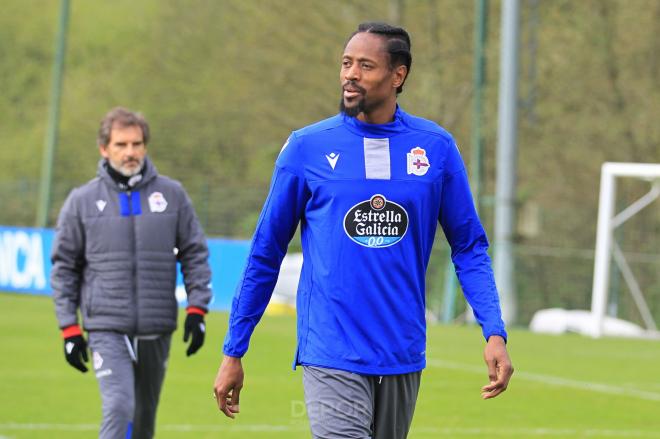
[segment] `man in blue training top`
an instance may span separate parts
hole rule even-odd
[[[437,124],[405,113],[397,104],[397,95],[401,92],[411,66],[410,40],[406,30],[381,23],[362,23],[345,45],[340,72],[342,89],[341,114],[291,133],[277,160],[269,194],[255,230],[249,258],[233,302],[224,348],[224,356],[213,389],[220,410],[231,419],[239,412],[239,396],[243,383],[242,357],[247,351],[249,340],[270,299],[288,244],[300,222],[304,260],[297,296],[298,344],[293,366],[302,365],[306,406],[314,438],[405,438],[409,430],[419,388],[421,371],[426,365],[425,276],[438,221],[452,247],[452,258],[463,290],[487,341],[484,352],[490,383],[482,388],[483,399],[495,397],[506,389],[513,370],[505,345],[507,338],[487,249],[488,242],[472,201],[465,168],[452,136]]]

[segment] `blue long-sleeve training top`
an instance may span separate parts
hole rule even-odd
[[[277,159],[269,193],[257,224],[246,266],[234,297],[224,348],[224,354],[241,358],[247,351],[250,337],[269,301],[289,242],[300,222],[304,260],[297,295],[297,350],[293,364],[312,365],[371,375],[401,374],[422,370],[426,365],[425,276],[437,225],[441,225],[452,249],[452,257],[461,286],[486,339],[492,335],[506,336],[490,259],[487,253],[488,241],[473,204],[465,168],[456,145],[450,134],[433,122],[412,116],[397,108],[393,122],[381,125],[367,124],[346,115],[340,114],[292,133]]]

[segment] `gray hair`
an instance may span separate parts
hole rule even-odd
[[[141,113],[132,111],[122,107],[115,107],[108,112],[101,121],[97,138],[97,144],[100,146],[105,146],[110,143],[112,127],[116,124],[120,127],[139,126],[142,131],[144,144],[146,145],[149,140],[149,126],[145,118]]]

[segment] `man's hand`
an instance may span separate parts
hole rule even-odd
[[[205,335],[205,330],[204,315],[196,312],[191,312],[190,309],[186,318],[184,326],[184,336],[183,341],[186,342],[192,336],[191,342],[186,351],[186,355],[189,356],[197,352],[203,346]]]
[[[239,395],[243,386],[244,374],[240,358],[233,357],[225,355],[218,371],[214,385],[214,394],[219,410],[224,413],[226,417],[235,418],[235,413],[239,413]]]
[[[88,371],[88,369],[83,362],[88,362],[87,344],[78,325],[73,325],[62,330],[62,334],[64,341],[64,350],[66,361],[75,368],[84,373]]]
[[[488,399],[493,398],[505,391],[507,387],[514,370],[511,361],[507,352],[505,341],[501,336],[490,336],[484,351],[484,359],[487,365],[490,384],[482,387],[482,399]]]

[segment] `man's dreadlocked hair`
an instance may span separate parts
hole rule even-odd
[[[397,94],[402,92],[404,83],[410,72],[412,62],[411,47],[411,43],[409,35],[406,30],[400,27],[396,27],[383,22],[365,22],[360,24],[355,32],[349,37],[349,42],[356,34],[364,32],[376,34],[382,36],[386,41],[386,49],[390,57],[390,69],[404,64],[407,68],[407,73],[403,83],[397,89]]]

